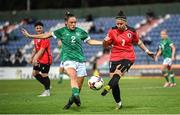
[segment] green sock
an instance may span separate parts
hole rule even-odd
[[[75,87],[74,88],[73,86],[72,91],[73,96],[78,96],[79,94],[79,89]]]
[[[175,80],[173,71],[169,71],[168,74],[169,78],[171,79],[171,83],[175,83]]]
[[[175,76],[171,77],[171,82],[174,83],[175,83],[175,78],[173,77]]]
[[[166,77],[164,77],[167,82],[169,82],[169,79],[167,75]]]
[[[168,73],[167,69],[165,70],[163,70],[162,73],[166,81],[169,82]]]

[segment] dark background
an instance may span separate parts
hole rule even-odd
[[[30,0],[31,6],[30,4],[30,8],[31,10],[40,9],[55,9],[72,8],[90,7],[105,6],[114,6],[129,5],[146,4],[166,3],[180,2],[180,0]],[[0,0],[0,11],[4,11],[21,10],[26,10],[27,4],[27,0]]]

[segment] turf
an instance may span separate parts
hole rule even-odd
[[[82,107],[78,107],[74,105],[68,110],[64,110],[62,109],[71,94],[71,90],[69,84],[69,80],[65,80],[62,84],[57,84],[56,80],[51,81],[52,83],[52,95],[49,97],[36,97],[43,91],[43,87],[35,80],[0,80],[0,114],[6,114],[4,113],[13,114],[72,114],[176,114],[180,114],[180,79],[177,79],[177,86],[172,88],[164,88],[162,87],[164,80],[161,78],[141,78],[139,79],[121,79],[120,84],[121,84],[121,88],[123,103],[123,108],[120,110],[115,110],[115,103],[111,94],[111,92],[104,97],[103,98],[100,94],[102,90],[96,91],[89,89],[87,85],[87,79],[85,82],[81,94]],[[108,79],[104,78],[104,79],[107,84]]]

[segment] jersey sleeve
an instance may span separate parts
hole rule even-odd
[[[58,39],[60,39],[62,36],[62,29],[59,29],[52,32],[52,34],[53,38]]]
[[[110,29],[107,34],[105,38],[105,40],[106,40],[110,42],[114,41],[113,40],[113,38],[112,29]]]
[[[82,30],[81,31],[81,35],[82,35],[81,39],[85,42],[86,42],[91,39],[89,35],[86,31]]]
[[[41,41],[41,43],[40,50],[41,48],[46,49],[50,44],[49,39],[45,39]]]
[[[162,49],[162,45],[160,43],[158,47],[160,49]]]
[[[173,44],[172,40],[168,39],[168,42],[169,46],[173,45]]]
[[[136,32],[134,33],[133,42],[134,44],[138,44],[140,38],[139,37],[138,33]]]

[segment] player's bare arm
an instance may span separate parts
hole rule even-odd
[[[48,32],[41,34],[33,35],[29,33],[28,32],[26,29],[22,28],[21,31],[24,36],[28,38],[32,38],[45,39],[50,38],[52,36],[52,32]]]
[[[155,61],[158,61],[158,57],[160,56],[162,52],[161,48],[159,48],[155,56]]]
[[[61,40],[58,40],[58,45],[61,49],[62,45],[62,44]]]
[[[112,46],[112,43],[109,37],[107,36],[103,41],[103,47],[106,48],[108,48],[111,44]]]
[[[39,63],[37,62],[38,58],[40,58],[42,56],[45,50],[44,48],[41,48],[36,54],[33,59],[33,65],[35,65],[35,66]]]
[[[173,62],[175,59],[175,53],[176,49],[174,45],[173,44],[171,45],[170,46],[172,50],[172,57],[171,58]]]
[[[36,53],[37,52],[35,48],[33,48],[30,60],[29,61],[30,65],[31,64],[33,63],[33,59]]]
[[[147,52],[145,53],[153,59],[155,59],[155,57],[154,53],[149,50],[140,39],[138,42],[138,46],[145,52]]]
[[[104,42],[97,40],[91,39],[86,42],[90,45],[102,45],[103,43]]]

